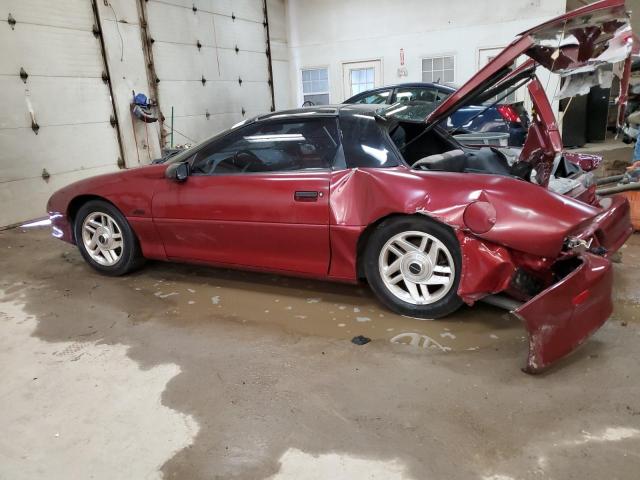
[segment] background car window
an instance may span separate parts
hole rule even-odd
[[[340,124],[342,133],[344,154],[347,168],[363,167],[382,168],[398,166],[400,162],[391,146],[386,133],[379,126],[374,116],[358,115],[345,115],[340,117]]]
[[[395,117],[412,120],[422,120],[428,116],[443,100],[449,96],[448,92],[432,87],[407,87],[396,89],[394,103],[399,103],[406,107],[398,110]]]
[[[290,171],[309,169],[330,168],[339,146],[336,118],[323,118],[303,121],[275,122],[261,123],[243,128],[218,142],[215,142],[196,153],[192,165],[192,173],[203,175]]]
[[[358,104],[383,104],[387,102],[389,97],[391,93],[391,90],[386,90],[384,91],[379,91],[362,97],[355,100],[353,103]]]

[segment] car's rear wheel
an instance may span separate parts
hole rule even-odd
[[[97,200],[93,200],[84,204],[77,213],[74,226],[76,243],[84,259],[95,269],[104,274],[116,276],[125,274],[140,266],[143,261],[138,241],[133,231],[125,218],[118,209],[108,202]]]
[[[408,216],[392,218],[381,223],[372,234],[367,245],[364,258],[364,267],[366,276],[371,288],[381,301],[392,310],[403,315],[428,319],[443,317],[457,310],[463,304],[457,293],[460,278],[461,266],[461,256],[458,242],[453,232],[445,226],[426,218]]]

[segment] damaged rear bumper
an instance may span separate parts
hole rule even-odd
[[[521,319],[528,332],[529,340],[529,351],[525,371],[529,373],[538,373],[556,361],[573,351],[606,322],[612,312],[612,287],[613,275],[611,263],[605,258],[589,253],[585,253],[580,256],[578,266],[562,279],[511,312]]]

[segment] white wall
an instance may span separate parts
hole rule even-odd
[[[456,58],[455,84],[462,85],[478,68],[478,49],[505,46],[520,32],[564,12],[566,0],[303,0],[288,0],[287,22],[290,57],[290,72],[293,106],[300,106],[303,101],[300,76],[301,68],[329,66],[330,103],[339,103],[349,96],[344,90],[342,76],[342,63],[378,59],[382,62],[382,85],[415,81],[422,81],[421,62],[422,57],[454,54]],[[404,49],[407,77],[399,77],[397,71],[400,65],[400,48]],[[546,73],[542,79],[544,84],[547,79]]]

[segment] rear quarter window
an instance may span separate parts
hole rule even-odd
[[[397,166],[401,163],[384,129],[379,125],[374,116],[363,114],[340,115],[340,126],[342,134],[344,153],[347,168],[387,168]]]

